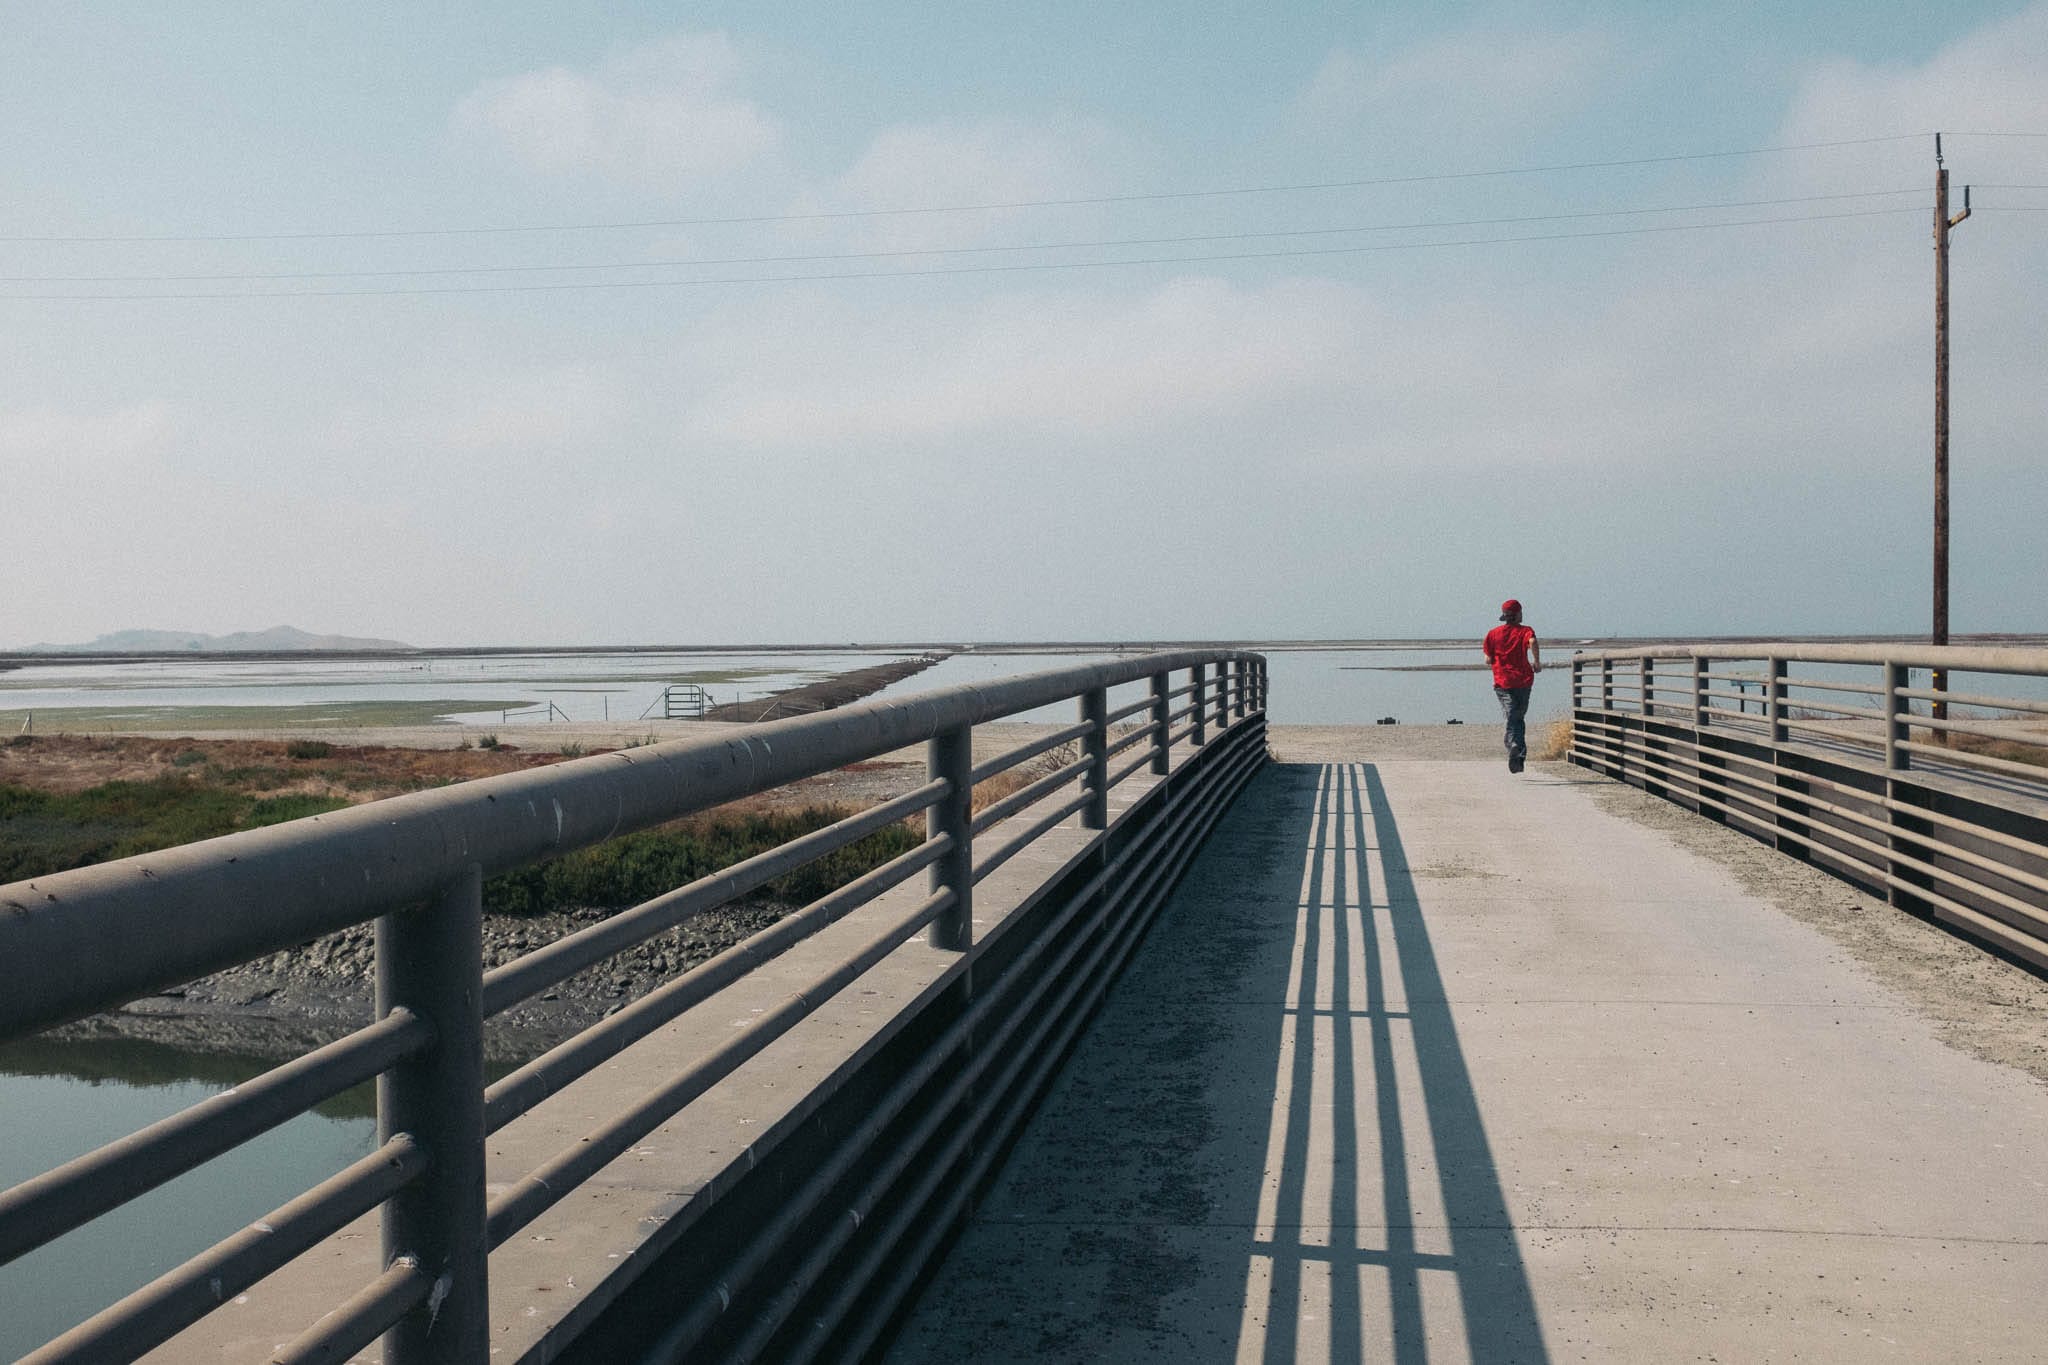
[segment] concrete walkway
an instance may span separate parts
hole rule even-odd
[[[951,1362],[1767,1361],[2034,1361],[2048,1348],[2048,1086],[1943,1044],[1931,1024],[1829,942],[1655,831],[1602,812],[1576,773],[1542,764],[1516,779],[1498,762],[1392,760],[1276,763],[1236,803],[897,1341],[891,1365]]]

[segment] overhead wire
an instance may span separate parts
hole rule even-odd
[[[733,276],[675,280],[599,281],[341,290],[184,291],[153,293],[0,293],[0,301],[95,301],[216,300],[321,297],[378,297],[653,289],[930,277],[1285,259],[1716,230],[1765,225],[1790,224],[1925,212],[1923,205],[1900,208],[1852,210],[1837,213],[1767,217],[1711,223],[1644,226],[1577,232],[1278,250],[1083,261],[988,264],[891,271],[850,271],[758,276]]]
[[[1375,232],[1417,231],[1805,204],[1926,194],[1924,187],[1904,189],[1564,212],[1544,214],[1151,237],[694,258],[610,262],[396,268],[364,270],[0,276],[0,283],[153,283],[380,278],[709,267],[742,264],[789,264],[814,262],[1195,244],[1243,240],[1267,240]]]
[[[1933,134],[1920,132],[1693,153],[1682,153],[1457,172],[1442,172],[1328,181],[946,205],[812,211],[789,213],[539,225],[497,225],[433,228],[173,234],[67,235],[0,234],[0,242],[22,244],[117,244],[333,240],[629,230],[730,225],[752,225],[1060,207],[1076,207],[1404,185],[1608,169],[1753,156],[1917,140]]]

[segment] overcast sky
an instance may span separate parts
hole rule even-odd
[[[1928,625],[1932,446],[1932,136],[1941,128],[1955,187],[1977,186],[1953,254],[1954,628],[2048,631],[2048,4],[1905,4],[1154,4],[82,5],[12,3],[0,63],[0,346],[1,648],[143,626],[221,632],[281,624],[430,644],[1409,635],[1483,631],[1509,593],[1553,634],[1916,631]]]

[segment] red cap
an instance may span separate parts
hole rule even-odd
[[[1501,603],[1501,620],[1507,620],[1511,616],[1519,616],[1522,610],[1519,600],[1510,598]]]

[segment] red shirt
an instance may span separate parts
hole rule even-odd
[[[1485,656],[1492,665],[1495,685],[1504,688],[1532,687],[1534,674],[1529,658],[1529,650],[1536,638],[1533,629],[1518,622],[1502,624],[1488,633],[1483,644]]]

